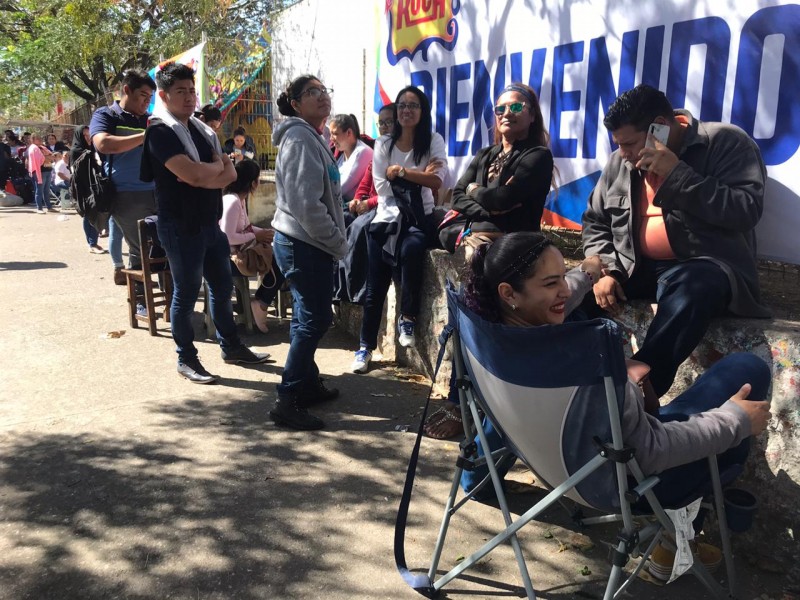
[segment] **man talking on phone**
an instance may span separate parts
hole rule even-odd
[[[595,305],[613,315],[620,310],[622,301],[639,298],[656,300],[658,307],[643,343],[633,358],[651,366],[650,381],[659,398],[671,387],[678,367],[691,353],[706,332],[711,319],[728,313],[751,317],[770,317],[768,309],[761,304],[756,262],[756,241],[754,229],[762,215],[766,177],[766,170],[757,145],[740,128],[724,123],[698,121],[687,110],[674,110],[663,92],[643,84],[621,94],[610,106],[603,121],[618,149],[612,153],[590,198],[583,219],[583,248],[586,256],[599,256],[607,267],[604,275],[593,287]],[[663,134],[664,143],[655,138]]]

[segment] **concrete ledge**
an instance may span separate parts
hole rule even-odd
[[[800,323],[791,320],[731,319],[717,319],[699,346],[681,367],[667,398],[671,399],[687,388],[701,373],[722,356],[736,351],[748,351],[762,357],[772,368],[773,382],[770,396],[774,418],[767,432],[755,441],[746,473],[740,481],[743,486],[759,491],[761,506],[756,526],[744,539],[757,545],[769,542],[774,553],[779,548],[791,556],[800,554],[793,532],[800,532],[800,366]],[[413,349],[402,348],[396,341],[396,293],[390,290],[378,350],[386,360],[394,360],[427,376],[432,377],[439,348],[438,338],[447,320],[445,282],[447,278],[457,282],[463,263],[463,252],[451,255],[441,250],[429,252],[424,263],[425,275],[421,313],[416,330],[417,344]],[[631,354],[642,340],[654,313],[650,303],[634,302],[627,305],[617,320],[625,330],[626,353]],[[344,304],[337,310],[338,325],[358,338],[362,311],[360,306]],[[445,393],[450,374],[450,362],[446,359],[437,378],[437,391]]]

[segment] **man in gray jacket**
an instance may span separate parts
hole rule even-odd
[[[650,380],[658,397],[670,389],[677,369],[702,339],[712,318],[731,312],[740,316],[769,317],[769,311],[761,304],[757,273],[755,227],[762,215],[766,170],[757,145],[741,129],[728,124],[698,121],[686,110],[674,110],[663,92],[642,84],[620,95],[608,109],[604,122],[618,148],[610,157],[583,215],[583,245],[585,256],[599,256],[607,267],[606,275],[593,286],[594,299],[598,307],[615,314],[621,301],[637,298],[655,299],[659,306],[642,345],[633,358],[651,365]],[[651,122],[670,128],[666,146],[647,133]]]

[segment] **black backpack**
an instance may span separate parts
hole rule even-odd
[[[87,217],[92,224],[101,223],[110,211],[111,200],[115,191],[113,183],[110,178],[103,173],[102,167],[96,158],[95,150],[88,149],[79,155],[72,166],[72,177],[70,183],[70,193],[72,198],[77,204],[77,211],[79,215]]]

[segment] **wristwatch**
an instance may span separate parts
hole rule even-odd
[[[406,177],[406,170],[405,168],[401,166],[398,172],[399,177],[404,178]]]

